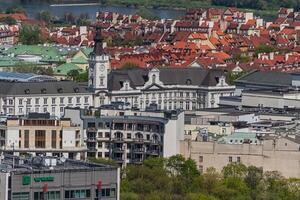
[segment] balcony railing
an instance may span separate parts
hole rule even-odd
[[[137,148],[133,149],[133,152],[136,153],[144,153],[145,151],[145,149],[143,148]]]
[[[159,155],[159,150],[147,150],[146,154],[147,153],[149,155]]]
[[[126,150],[124,148],[120,147],[115,147],[117,148],[113,148],[113,152],[118,153],[122,153]]]
[[[133,162],[131,163],[142,164],[143,160],[142,158],[135,158],[131,160]]]
[[[112,141],[117,142],[122,142],[120,143],[124,142],[124,138],[118,137],[114,138],[112,138]]]
[[[97,148],[95,147],[88,147],[88,151],[92,152],[90,151],[94,152],[97,151]]]
[[[96,142],[98,140],[95,138],[86,138],[86,140],[84,141],[89,142]]]
[[[144,143],[144,139],[142,138],[135,138],[132,140],[136,143]]]
[[[89,132],[96,132],[98,130],[94,127],[88,127],[87,130]]]

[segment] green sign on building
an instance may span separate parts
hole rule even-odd
[[[54,181],[54,177],[49,176],[47,177],[35,177],[34,180],[36,182],[53,182]]]
[[[22,185],[30,185],[31,179],[31,177],[29,176],[23,176],[22,179]]]
[[[52,182],[54,181],[54,177],[50,176],[46,177],[35,177],[33,178],[34,182]],[[29,176],[23,176],[22,179],[22,185],[30,185],[31,181],[31,177]]]

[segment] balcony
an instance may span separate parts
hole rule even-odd
[[[161,142],[158,140],[151,140],[150,143],[152,145],[161,145]]]
[[[98,130],[94,127],[88,127],[87,130],[89,132],[96,132]]]
[[[142,138],[134,138],[133,141],[135,143],[141,143],[139,144],[144,143],[144,139]]]
[[[84,141],[89,142],[97,142],[97,139],[95,138],[88,138]]]
[[[97,150],[97,148],[95,147],[88,147],[88,152],[96,152]]]
[[[130,161],[133,163],[138,164],[142,164],[143,163],[143,159],[141,158],[135,158]]]
[[[124,162],[124,158],[120,157],[115,157],[112,159],[118,163],[123,163]]]
[[[148,155],[157,156],[159,155],[159,150],[147,150],[146,152]]]
[[[114,138],[112,138],[112,141],[116,143],[123,143],[124,142],[124,138],[118,137]]]
[[[126,150],[125,149],[121,147],[118,147],[114,148],[111,150],[115,153],[122,153]]]
[[[133,153],[140,154],[141,154],[145,153],[145,149],[143,148],[135,148],[134,150],[133,148]]]

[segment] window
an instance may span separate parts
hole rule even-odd
[[[29,192],[14,192],[12,195],[12,200],[29,200],[30,199],[29,196]]]
[[[237,157],[237,162],[240,163],[241,162],[241,158],[239,157]]]
[[[103,188],[101,191],[101,196],[104,197],[113,198],[111,197],[116,197],[116,190],[113,186],[112,188]],[[99,194],[98,190],[97,188],[95,192],[96,194],[96,198],[98,198]]]
[[[91,194],[90,195],[90,190],[86,190],[85,189],[81,190],[69,190],[65,191],[65,199],[83,199],[90,198]]]
[[[46,113],[48,112],[47,107],[43,107],[43,112]]]
[[[203,166],[201,165],[199,165],[199,169],[200,173],[203,173]]]
[[[19,105],[22,105],[23,103],[23,99],[19,99]]]
[[[199,156],[199,162],[203,162],[203,156]]]
[[[76,97],[76,102],[78,105],[79,103],[80,105],[81,97]]]
[[[37,112],[39,112],[39,107],[35,107],[35,112],[39,113]]]
[[[71,104],[72,104],[73,97],[72,99],[72,97],[68,97],[68,103]]]
[[[41,100],[39,98],[35,98],[35,104],[39,104],[39,100]]]
[[[63,113],[64,111],[64,107],[60,107],[60,113]]]
[[[27,105],[31,105],[31,98],[28,98],[27,101]]]
[[[89,97],[84,97],[84,103],[88,103],[89,101]]]
[[[104,86],[104,78],[102,77],[100,77],[100,86]]]
[[[156,79],[156,75],[152,75],[152,83],[155,83]]]
[[[25,130],[24,133],[24,148],[29,148],[29,130]]]
[[[229,156],[229,162],[232,162],[232,158],[233,157]]]
[[[105,138],[109,138],[110,137],[110,133],[109,132],[105,132]]]
[[[52,107],[52,114],[55,114],[55,107]]]
[[[9,105],[13,105],[13,100],[11,99],[9,99]]]
[[[188,100],[186,103],[186,110],[190,110],[190,102]]]
[[[60,104],[63,104],[64,102],[64,97],[60,97]]]
[[[98,148],[102,148],[103,146],[102,142],[98,142]],[[101,155],[101,157],[102,157],[102,156]]]
[[[56,104],[56,98],[52,98],[52,104]]]
[[[184,102],[180,101],[180,109],[183,109],[183,103]]]
[[[60,197],[60,191],[48,191],[46,195],[46,199],[49,200],[58,200],[62,199]],[[34,200],[38,200],[43,199],[43,194],[44,196],[43,192],[34,192]]]
[[[131,139],[131,133],[127,133],[127,139]]]
[[[48,103],[48,98],[44,98],[44,100],[43,100],[45,105],[49,104]]]
[[[35,147],[38,148],[45,148],[46,143],[45,139],[46,141],[46,134],[45,130],[36,130],[35,133]]]
[[[21,108],[19,108],[19,113],[22,114],[23,113],[23,109]]]
[[[56,146],[56,139],[57,135],[56,130],[52,130],[51,133],[51,146],[52,148],[56,148],[57,144]]]

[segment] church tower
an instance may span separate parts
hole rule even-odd
[[[96,34],[94,40],[94,47],[93,51],[90,55],[89,60],[89,76],[88,85],[90,89],[96,93],[103,91],[107,91],[107,84],[108,72],[110,68],[110,64],[109,55],[108,55],[104,52],[103,45],[103,40],[100,27],[96,27]]]

